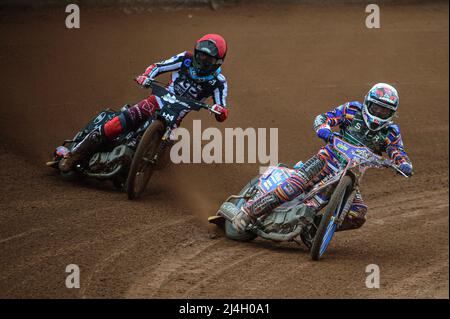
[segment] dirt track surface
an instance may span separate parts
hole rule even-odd
[[[188,9],[127,14],[118,9],[82,10],[80,30],[64,29],[65,10],[16,12],[0,11],[1,112],[0,117],[0,298],[45,297],[81,298],[106,297],[182,298],[186,297],[343,298],[349,297],[378,298],[423,297],[448,298],[448,132],[448,2],[439,2],[423,5],[382,5],[381,30],[367,30],[364,25],[364,5],[298,5],[225,8],[215,12],[207,9]],[[369,206],[368,222],[360,230],[338,233],[324,259],[318,263],[311,261],[305,248],[294,244],[278,244],[261,240],[244,244],[231,241],[205,221],[230,193],[236,193],[259,169],[253,164],[174,165],[157,175],[145,197],[133,203],[107,183],[67,184],[44,165],[54,147],[70,136],[101,108],[119,106],[142,98],[146,93],[130,80],[152,62],[190,48],[197,37],[206,32],[220,32],[228,39],[230,50],[223,70],[229,81],[230,119],[224,125],[218,124],[206,113],[188,115],[183,125],[189,129],[193,118],[201,118],[203,127],[279,127],[279,160],[289,164],[310,157],[321,145],[311,128],[315,115],[349,100],[360,100],[374,82],[394,83],[402,96],[398,122],[415,169],[414,179],[406,180],[387,171],[372,171],[366,176],[363,193]],[[65,269],[67,264],[78,264],[81,270],[81,289],[65,289]],[[381,272],[381,289],[367,289],[365,285],[367,264],[378,264]]]

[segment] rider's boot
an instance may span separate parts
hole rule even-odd
[[[336,231],[342,231],[356,229],[361,227],[366,221],[367,205],[363,201],[361,195],[358,190],[349,212],[341,225]]]
[[[235,217],[233,219],[233,225],[237,230],[238,232],[243,233],[246,229],[250,223],[254,222],[257,218],[262,216],[267,215],[276,207],[280,205],[282,201],[274,192],[270,192],[263,195],[248,203],[238,211],[235,213]]]
[[[336,231],[342,231],[356,229],[361,227],[366,221],[366,217],[361,215],[354,212],[349,212],[348,214],[341,225]]]
[[[106,138],[102,132],[101,127],[92,131],[65,156],[59,163],[59,169],[63,172],[67,172],[73,169],[74,165],[78,162],[84,159],[93,154],[101,145],[105,143]]]

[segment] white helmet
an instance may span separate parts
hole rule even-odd
[[[398,108],[399,102],[399,98],[397,90],[391,85],[383,83],[378,83],[372,87],[365,97],[362,113],[365,123],[370,130],[377,131],[390,124]]]

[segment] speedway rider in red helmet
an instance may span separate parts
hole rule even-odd
[[[171,71],[171,79],[167,88],[171,93],[200,101],[212,97],[215,104],[213,108],[221,113],[215,115],[217,121],[221,122],[225,121],[228,115],[228,110],[226,106],[227,90],[227,82],[225,77],[220,71],[227,52],[227,44],[223,37],[217,34],[206,34],[196,42],[194,53],[186,51],[172,57],[164,61],[150,65],[143,74],[137,77],[134,81],[146,88],[150,87],[152,81],[159,75]],[[125,110],[120,114],[86,136],[59,164],[60,171],[70,171],[77,162],[86,158],[95,152],[99,147],[123,133],[137,128],[146,120],[155,114],[156,110],[164,106],[158,97],[152,95]],[[186,114],[184,114],[178,120],[179,124]]]

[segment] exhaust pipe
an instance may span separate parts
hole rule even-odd
[[[302,227],[300,226],[293,231],[287,234],[273,233],[267,233],[259,229],[256,231],[257,235],[265,239],[271,240],[277,242],[291,241],[294,237],[298,236],[301,233]]]

